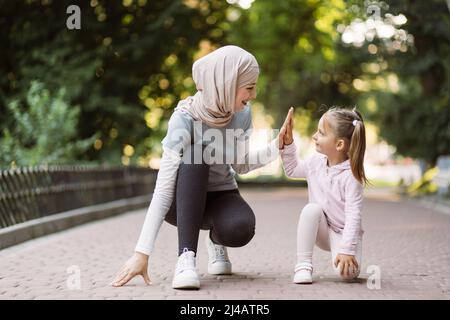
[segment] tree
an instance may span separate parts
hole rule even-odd
[[[11,128],[4,128],[3,136],[0,140],[0,167],[7,168],[11,166],[31,166],[41,164],[64,164],[69,163],[77,156],[82,154],[92,146],[97,136],[82,140],[77,140],[77,126],[80,108],[68,105],[65,98],[65,90],[61,89],[53,96],[40,82],[32,82],[26,97],[26,106],[21,106],[17,100],[8,104],[8,110],[13,119]]]
[[[414,46],[406,53],[398,52],[386,56],[390,69],[398,75],[401,88],[399,92],[389,96],[381,95],[380,102],[379,122],[382,135],[391,143],[395,145],[401,154],[425,160],[430,167],[434,167],[439,156],[450,154],[450,16],[449,11],[444,1],[433,0],[425,2],[396,1],[390,2],[390,11],[395,14],[404,13],[409,21],[405,25],[405,29],[414,36]]]
[[[104,0],[76,1],[62,0],[54,1],[20,0],[16,1],[0,0],[0,40],[2,46],[0,56],[0,129],[9,126],[13,120],[5,114],[7,104],[13,100],[24,101],[28,87],[33,80],[40,80],[51,92],[57,92],[59,88],[65,87],[67,103],[80,106],[80,120],[77,128],[79,139],[86,139],[99,131],[99,142],[76,160],[94,160],[114,164],[122,163],[124,145],[133,148],[134,153],[130,159],[132,163],[158,145],[165,130],[165,122],[182,94],[193,89],[192,83],[186,79],[190,73],[194,55],[203,39],[214,43],[221,43],[225,36],[224,28],[226,1],[180,1],[168,0],[152,1],[140,0],[108,1]],[[81,30],[66,29],[67,6],[77,4],[81,10]],[[157,97],[167,98],[161,104]],[[154,99],[158,103],[152,103],[150,99]]]
[[[382,2],[377,4],[389,11],[378,20],[391,25],[390,37],[375,37],[359,47],[373,52],[372,57],[365,62],[366,69],[375,69],[375,72],[365,72],[364,77],[365,84],[360,81],[359,86],[363,93],[361,100],[371,101],[373,107],[368,109],[372,111],[371,118],[379,125],[381,137],[396,147],[398,153],[404,156],[410,156],[425,161],[429,167],[434,167],[439,156],[450,154],[450,15],[445,2],[435,0],[426,2],[414,1],[389,1],[389,6]],[[402,24],[402,29],[396,30],[392,28],[396,24]]]
[[[281,124],[288,109],[292,106],[296,107],[296,114],[302,116],[303,121],[311,117],[317,118],[322,105],[330,106],[335,105],[354,105],[352,86],[352,80],[362,72],[348,54],[341,54],[340,35],[336,30],[338,25],[349,22],[354,15],[348,8],[349,4],[342,0],[319,1],[309,1],[291,0],[281,1],[259,0],[253,3],[251,9],[238,11],[234,16],[239,17],[233,25],[230,34],[231,40],[254,53],[261,67],[261,74],[258,86],[258,97],[264,104],[267,112],[271,112],[276,118],[276,127]],[[312,124],[309,128],[308,132],[312,130]]]

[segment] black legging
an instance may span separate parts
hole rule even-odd
[[[165,218],[167,222],[178,227],[179,255],[182,253],[184,248],[197,252],[198,237],[200,229],[205,230],[211,229],[210,235],[211,239],[214,243],[230,247],[240,247],[245,245],[251,240],[254,235],[255,225],[255,216],[251,208],[241,196],[238,189],[223,191],[207,192],[208,179],[210,166],[204,163],[200,164],[189,164],[181,163],[178,171],[176,189],[176,195],[171,207]]]

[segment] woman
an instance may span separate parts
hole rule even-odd
[[[169,121],[167,134],[163,141],[163,153],[154,192],[134,254],[124,265],[113,281],[113,286],[121,286],[137,275],[142,275],[146,284],[150,283],[147,271],[149,256],[153,249],[155,240],[161,224],[164,220],[178,227],[179,255],[171,287],[178,289],[200,289],[200,282],[195,266],[195,259],[200,229],[210,230],[206,243],[209,257],[208,270],[210,274],[230,274],[233,269],[225,247],[240,247],[245,245],[253,238],[255,225],[255,216],[251,208],[241,196],[233,173],[246,173],[267,164],[278,158],[278,152],[283,146],[283,132],[265,148],[254,153],[239,147],[247,143],[251,127],[251,110],[248,102],[256,97],[256,85],[259,73],[259,66],[254,56],[237,46],[225,46],[197,60],[193,66],[193,79],[198,90],[195,95],[180,101]],[[225,145],[220,137],[227,137]]]

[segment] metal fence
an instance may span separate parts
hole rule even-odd
[[[0,229],[15,224],[69,210],[101,203],[148,194],[150,199],[150,195],[153,190],[156,179],[157,171],[152,169],[133,167],[47,166],[27,167],[0,171]]]

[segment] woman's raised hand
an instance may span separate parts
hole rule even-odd
[[[111,285],[115,287],[119,287],[124,285],[137,275],[142,275],[144,281],[147,285],[151,284],[150,278],[149,278],[147,269],[148,267],[148,255],[139,252],[135,252],[132,257],[129,258],[118,273],[115,278],[112,282]]]
[[[292,106],[289,110],[284,123],[281,129],[278,137],[279,143],[279,149],[283,149],[285,145],[289,145],[293,143],[293,134],[292,130],[293,126],[293,115],[294,109]]]

